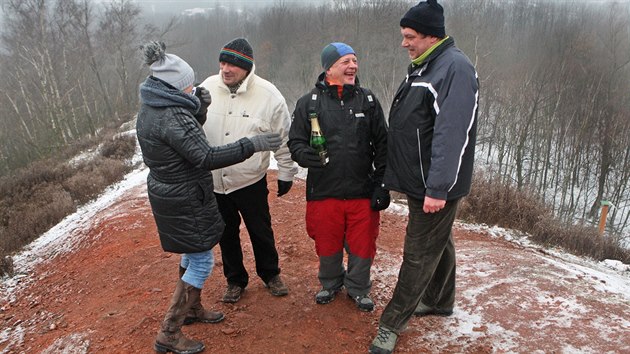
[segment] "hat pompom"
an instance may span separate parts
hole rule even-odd
[[[164,59],[166,55],[165,51],[166,47],[165,43],[160,41],[151,41],[140,48],[143,50],[144,58],[145,63],[149,66],[156,62]]]

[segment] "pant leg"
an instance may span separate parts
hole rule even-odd
[[[224,274],[228,283],[240,286],[244,288],[248,285],[248,274],[243,263],[243,256],[240,239],[239,231],[241,220],[236,203],[232,199],[232,194],[221,194],[215,193],[216,198],[219,210],[225,223],[225,228],[221,239],[219,243],[221,251]]]
[[[204,252],[183,254],[181,264],[186,264],[186,270],[182,278],[185,283],[189,284],[198,289],[202,289],[206,280],[211,274],[214,264],[214,257],[212,249]]]
[[[344,280],[346,275],[343,263],[343,251],[342,251],[330,256],[319,256],[319,265],[318,278],[323,289],[337,289],[341,288],[345,281]]]
[[[454,307],[455,295],[456,258],[454,245],[451,233],[439,263],[435,272],[421,299],[422,303],[428,306],[444,310],[452,309]]]
[[[345,206],[346,226],[345,242],[348,255],[348,270],[344,283],[350,296],[366,295],[370,292],[372,284],[370,278],[371,268],[376,251],[376,241],[379,231],[380,213],[371,209],[369,199],[356,199],[344,201]]]
[[[343,255],[345,228],[345,218],[342,205],[343,201],[332,199],[307,202],[306,217],[306,227],[308,235],[315,241],[316,252],[319,257],[319,267],[318,278],[323,288],[328,289],[339,288],[343,285],[346,274],[343,264]]]
[[[405,238],[403,260],[394,292],[392,298],[384,310],[380,320],[380,325],[397,333],[401,332],[407,324],[436,271],[441,260],[450,238],[452,225],[454,221],[457,208],[457,201],[447,201],[445,208],[436,214],[424,213],[422,209],[423,201],[408,197],[409,209],[409,220]]]
[[[266,283],[280,273],[279,262],[279,258],[275,243],[274,235],[271,224],[271,218],[268,201],[268,192],[266,176],[259,181],[232,193],[249,234],[254,254],[257,275]]]

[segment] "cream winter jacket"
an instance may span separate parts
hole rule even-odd
[[[278,163],[278,180],[291,181],[297,172],[297,166],[291,159],[287,144],[290,125],[290,115],[284,97],[274,85],[256,75],[254,66],[251,71],[240,86],[236,93],[232,94],[229,89],[222,81],[220,74],[211,76],[200,84],[210,91],[212,102],[208,108],[207,117],[204,128],[210,146],[217,146],[234,142],[244,137],[250,137],[258,134],[274,132],[279,133],[283,139],[283,143],[274,156]],[[270,152],[257,152],[251,157],[243,162],[224,168],[212,171],[214,182],[214,192],[222,194],[227,194],[253,184],[263,178],[269,168]]]

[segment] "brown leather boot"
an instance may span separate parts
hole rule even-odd
[[[190,290],[190,294],[192,303],[191,307],[186,316],[184,320],[184,325],[192,324],[196,322],[209,323],[217,323],[222,321],[225,317],[223,313],[204,309],[200,299],[201,293],[201,289],[194,288]]]
[[[203,343],[185,337],[181,330],[185,317],[191,307],[194,296],[191,296],[191,290],[195,288],[179,279],[177,283],[172,299],[171,303],[157,336],[154,346],[155,351],[164,353],[171,352],[178,354],[194,354],[202,351],[206,348]]]
[[[190,291],[192,304],[190,309],[187,314],[184,320],[183,325],[188,325],[196,322],[209,323],[217,323],[222,321],[225,317],[223,313],[209,310],[205,310],[201,302],[201,290],[193,287]],[[181,280],[186,270],[187,269],[180,266],[179,269],[179,276]]]

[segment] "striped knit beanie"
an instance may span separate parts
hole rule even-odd
[[[245,38],[236,38],[225,45],[221,50],[219,58],[219,62],[227,62],[244,69],[248,71],[251,71],[254,62],[253,55],[253,50],[251,46]]]

